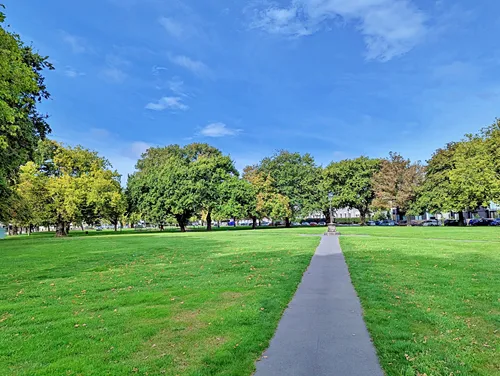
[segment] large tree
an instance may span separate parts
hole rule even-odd
[[[222,154],[220,150],[207,144],[194,143],[188,145],[184,148],[188,157],[190,165],[191,175],[195,183],[194,186],[196,198],[199,205],[198,209],[203,211],[206,214],[207,230],[211,231],[212,214],[222,202],[227,194],[227,190],[221,189],[222,185],[228,181],[230,186],[235,181],[233,178],[238,176],[238,173],[231,158]]]
[[[17,34],[7,31],[4,24],[4,14],[0,12],[0,220],[5,219],[9,206],[8,201],[19,170],[20,166],[32,158],[39,140],[44,138],[50,129],[46,121],[46,116],[38,112],[36,104],[50,97],[46,88],[42,71],[46,69],[53,69],[47,58],[36,53],[31,46],[26,46]]]
[[[120,192],[119,177],[118,173],[111,170],[111,166],[107,160],[101,157],[97,153],[81,147],[67,147],[53,141],[43,141],[40,145],[38,156],[35,162],[29,162],[21,168],[20,189],[27,197],[37,196],[38,202],[37,216],[50,223],[56,224],[56,236],[66,236],[71,223],[80,223],[84,218],[84,211],[91,206],[97,217],[101,217],[107,209],[108,202],[104,198],[111,194]]]
[[[275,192],[285,197],[288,201],[289,205],[288,210],[289,214],[284,218],[287,227],[290,227],[290,219],[300,214],[306,215],[318,209],[319,205],[319,193],[318,185],[320,174],[320,170],[316,165],[312,156],[308,154],[293,153],[282,150],[271,157],[263,159],[258,167],[258,171],[266,177],[269,176]]]
[[[360,213],[360,221],[364,226],[366,217],[375,195],[373,184],[373,176],[380,170],[380,161],[377,159],[371,159],[363,156],[356,159],[346,160],[331,163],[323,171],[322,190],[326,198],[327,192],[331,192],[335,195],[332,204],[336,207],[349,207],[358,209]]]
[[[400,154],[391,152],[389,158],[381,160],[380,170],[373,176],[373,185],[376,197],[374,204],[379,207],[392,208],[396,208],[403,216],[409,210],[417,195],[418,188],[422,183],[424,179],[424,168],[419,162],[413,163],[408,159],[403,158]]]
[[[493,125],[484,129],[478,135],[467,135],[462,141],[450,143],[435,152],[427,163],[425,179],[423,184],[418,190],[418,196],[413,211],[437,213],[454,212],[459,212],[460,224],[463,224],[463,211],[476,209],[481,206],[487,207],[491,201],[500,202],[500,169],[498,160],[500,143],[500,123],[498,119]]]
[[[236,176],[237,172],[230,158],[224,155],[217,149],[205,144],[192,144],[184,147],[173,145],[161,148],[150,148],[137,163],[137,172],[129,177],[128,190],[133,206],[148,218],[158,223],[163,223],[170,217],[175,217],[181,230],[185,232],[187,222],[194,214],[203,210],[207,212],[207,228],[211,230],[211,213],[221,201],[221,192],[220,185],[227,180]]]
[[[253,186],[246,180],[237,177],[233,177],[226,180],[219,186],[220,201],[219,204],[215,207],[214,212],[217,218],[226,219],[234,219],[235,225],[237,219],[252,217],[256,211],[257,198]]]
[[[260,219],[267,217],[274,220],[279,219],[290,218],[292,214],[289,198],[279,193],[278,193],[273,180],[271,176],[259,170],[259,166],[254,165],[245,167],[243,175],[243,179],[250,183],[255,200],[255,208],[249,215],[252,219],[252,226],[255,230],[257,223],[257,218]]]

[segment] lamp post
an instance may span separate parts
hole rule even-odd
[[[329,205],[330,220],[328,224],[328,231],[324,234],[329,236],[334,235],[341,235],[339,234],[341,233],[337,232],[335,224],[333,221],[333,217],[332,200],[334,196],[335,195],[331,192],[328,193],[329,203],[330,207]]]

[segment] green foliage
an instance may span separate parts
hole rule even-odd
[[[15,181],[20,166],[32,158],[39,139],[43,138],[51,130],[45,120],[46,116],[39,113],[36,107],[38,103],[50,97],[44,82],[42,71],[46,69],[53,69],[47,58],[35,53],[31,47],[23,44],[18,35],[9,32],[0,24],[0,201],[5,202],[12,192],[11,186]],[[6,206],[0,206],[0,219],[6,219]],[[0,12],[0,22],[3,22],[4,15]]]
[[[491,126],[486,128],[476,135],[468,135],[462,141],[448,144],[445,148],[437,150],[428,162],[425,181],[418,191],[418,198],[415,204],[415,211],[428,211],[433,213],[440,212],[461,212],[465,210],[473,210],[481,206],[488,206],[491,201],[500,203],[500,165],[498,161],[500,144],[500,121],[498,120]]]
[[[121,191],[118,174],[110,169],[109,162],[96,153],[78,146],[74,148],[63,146],[53,141],[45,141],[40,144],[40,153],[37,159],[38,163],[29,162],[21,168],[20,181],[16,187],[18,194],[25,201],[30,213],[27,223],[38,225],[45,224],[58,224],[58,236],[65,236],[70,222],[81,222],[87,220],[89,216],[94,219],[103,217],[111,220],[118,212],[123,213],[125,207]]]
[[[255,215],[257,199],[253,186],[247,181],[236,177],[232,177],[223,181],[218,188],[221,201],[219,203],[214,210],[214,218],[219,219],[238,219],[251,217]]]
[[[346,207],[355,208],[360,211],[361,223],[364,224],[366,216],[375,196],[373,185],[373,176],[380,170],[380,161],[376,159],[371,159],[363,156],[358,158],[350,160],[345,160],[338,162],[333,162],[324,169],[323,173],[322,188],[323,196],[326,197],[328,192],[332,192],[334,197],[331,204],[336,208],[341,208]]]
[[[287,199],[281,198],[274,201],[284,203],[288,199],[288,206],[287,213],[281,210],[281,215],[288,214],[288,218],[297,216],[301,214],[306,215],[313,211],[318,209],[319,192],[318,188],[318,184],[320,177],[320,170],[316,165],[312,156],[308,154],[293,153],[283,150],[271,157],[263,159],[257,168],[260,173],[271,178],[270,183],[274,191]]]
[[[164,223],[169,216],[175,216],[183,232],[188,219],[195,213],[204,210],[210,213],[222,202],[222,195],[221,184],[237,175],[237,172],[230,158],[224,155],[217,149],[205,144],[192,144],[185,147],[173,145],[162,148],[150,148],[137,163],[137,172],[129,177],[128,190],[133,206],[140,212],[146,215],[148,219],[157,223]]]

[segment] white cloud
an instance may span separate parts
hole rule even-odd
[[[203,128],[201,129],[200,134],[207,137],[215,137],[234,136],[241,132],[241,129],[232,129],[227,127],[226,124],[219,122],[215,123],[213,123],[209,124]]]
[[[160,23],[167,32],[167,33],[176,38],[179,39],[185,36],[185,30],[182,24],[169,17],[161,17],[159,20]]]
[[[185,88],[184,82],[178,77],[172,77],[172,79],[168,81],[168,86],[171,91],[177,95],[184,97],[188,96],[187,95]]]
[[[152,102],[147,104],[145,107],[147,109],[157,111],[162,111],[166,109],[177,110],[182,110],[184,111],[190,108],[186,104],[182,103],[182,98],[178,97],[164,97],[155,103]]]
[[[85,75],[85,73],[81,72],[70,66],[67,66],[63,73],[64,73],[64,75],[70,78],[74,78]]]
[[[112,53],[105,55],[105,62],[106,66],[101,72],[103,76],[108,82],[117,83],[122,83],[128,78],[128,74],[124,71],[132,65],[130,61],[123,58],[122,57]]]
[[[169,56],[170,61],[175,64],[189,70],[198,76],[202,76],[206,77],[211,75],[210,69],[201,61],[194,60],[186,56],[182,55],[178,55],[174,56]]]
[[[426,33],[426,18],[423,12],[418,9],[411,0],[293,0],[289,7],[281,7],[274,5],[255,11],[251,27],[263,30],[272,34],[279,34],[294,37],[306,36],[328,27],[328,22],[341,20],[355,24],[363,36],[367,49],[367,59],[374,59],[386,61],[403,54],[410,50],[421,41]]]
[[[73,53],[78,54],[87,53],[85,52],[90,52],[90,49],[85,39],[71,34],[65,31],[62,31],[62,40],[71,47]]]
[[[136,141],[131,144],[128,150],[128,156],[135,158],[138,158],[151,147],[151,145],[145,142],[140,141]]]

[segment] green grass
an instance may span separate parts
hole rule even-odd
[[[367,325],[373,339],[382,365],[387,375],[500,375],[499,337],[500,321],[500,228],[355,228],[340,229],[345,236],[341,237],[341,243],[354,285],[361,300]],[[361,234],[371,236],[347,236]]]
[[[119,235],[104,233],[94,236],[76,236],[65,239],[57,239],[40,235],[0,241],[0,375],[215,375],[250,375],[254,368],[254,362],[268,345],[282,312],[291,298],[320,238],[298,236],[299,230],[287,231],[267,229],[263,231],[230,231],[209,233],[167,234],[126,233]]]
[[[291,298],[320,238],[298,235],[323,233],[325,228],[303,228],[179,233],[90,232],[89,236],[75,230],[68,239],[54,239],[50,233],[22,236],[0,242],[0,375],[251,375],[255,361],[267,346],[283,310]],[[341,241],[353,282],[362,302],[366,321],[386,375],[454,375],[500,375],[499,339],[500,313],[500,228],[340,227]]]

